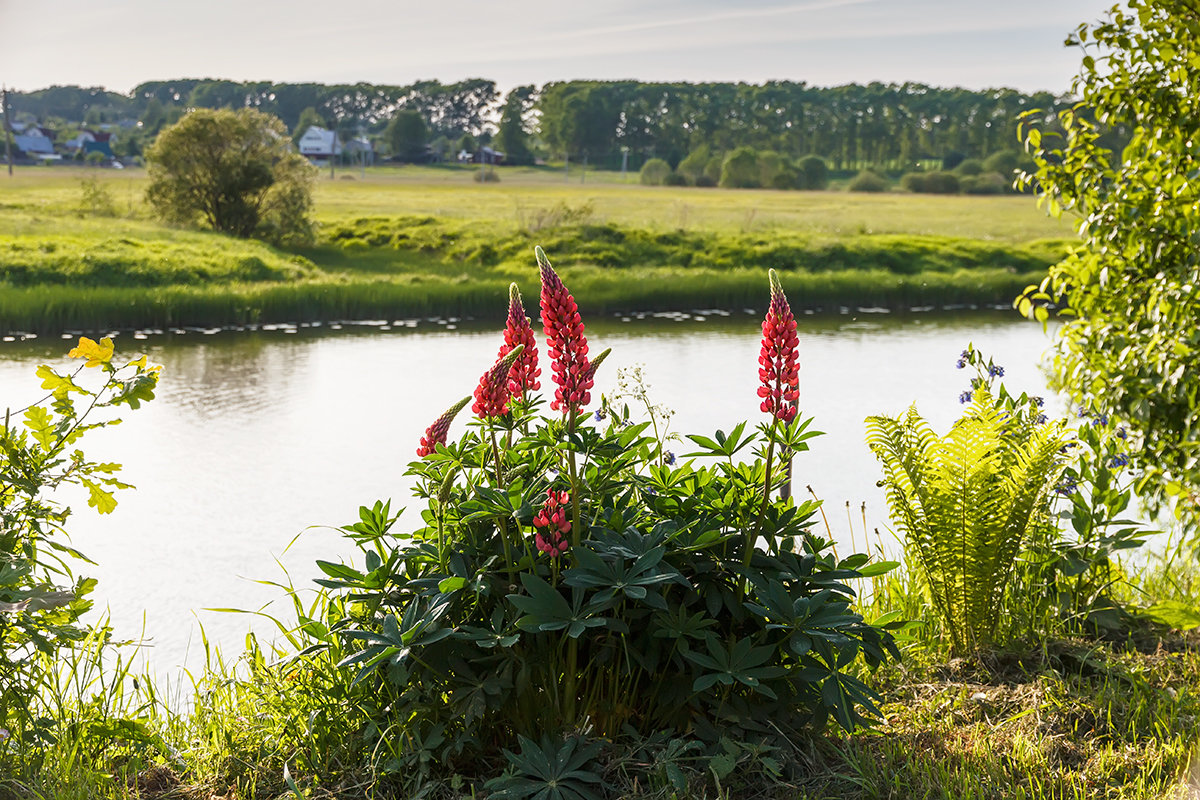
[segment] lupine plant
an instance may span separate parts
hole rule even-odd
[[[802,453],[815,433],[798,413],[795,323],[777,277],[771,275],[772,303],[764,328],[761,403],[769,421],[748,432],[745,421],[726,432],[688,437],[698,448],[668,464],[659,442],[624,408],[589,414],[594,375],[606,352],[591,360],[578,305],[539,247],[542,322],[554,391],[549,403],[537,396],[537,351],[515,285],[500,355],[475,392],[474,418],[458,441],[448,439],[449,424],[467,402],[459,401],[425,432],[410,470],[425,506],[422,527],[400,533],[386,505],[363,508],[359,522],[343,530],[364,549],[365,568],[322,562],[323,585],[341,593],[348,613],[334,627],[352,650],[342,664],[378,698],[377,736],[427,750],[438,763],[486,760],[521,742],[521,756],[507,755],[513,768],[525,776],[541,776],[563,751],[564,734],[615,737],[624,731],[663,732],[716,742],[724,735],[770,740],[833,720],[850,731],[877,713],[877,696],[858,678],[860,660],[872,668],[899,655],[889,631],[874,627],[853,610],[852,581],[875,570],[864,554],[839,560],[810,524],[819,504],[778,497],[788,472],[772,454]]]

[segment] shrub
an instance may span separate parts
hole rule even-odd
[[[1024,395],[1014,399],[1001,386],[997,395],[992,393],[992,379],[1004,373],[990,361],[985,364],[973,349],[964,352],[959,366],[974,365],[980,373],[959,400],[968,404],[965,412],[945,436],[938,437],[912,406],[904,417],[873,416],[867,419],[868,445],[881,462],[891,518],[927,584],[933,605],[958,654],[976,651],[992,644],[1004,607],[1006,589],[1027,532],[1049,518],[1049,494],[1062,470],[1062,451],[1068,437],[1061,421],[1047,422],[1038,402]]]
[[[699,181],[705,177],[705,171],[708,163],[712,157],[711,151],[708,145],[704,144],[690,152],[677,166],[676,171],[694,185],[699,185]]]
[[[776,177],[786,170],[787,166],[780,154],[774,151],[767,150],[757,152],[757,161],[760,175],[758,183],[759,187],[774,187]]]
[[[664,160],[660,158],[653,158],[646,161],[641,168],[639,175],[640,183],[644,185],[662,185],[667,176],[672,172],[670,165]]]
[[[954,168],[954,172],[961,176],[974,176],[983,173],[985,170],[983,162],[978,159],[970,158],[962,161]]]
[[[757,152],[753,148],[743,146],[732,151],[724,160],[722,164],[719,185],[726,188],[759,188],[761,178]]]
[[[923,191],[927,193],[940,194],[957,194],[960,190],[960,183],[958,177],[950,172],[941,171],[928,173],[923,182]]]
[[[710,188],[718,186],[718,182],[708,175],[704,174],[697,177],[694,185],[697,187]]]
[[[929,173],[921,172],[910,172],[902,176],[900,183],[901,187],[907,191],[915,193],[922,193],[927,191],[926,186],[926,179]]]
[[[191,224],[200,220],[215,230],[241,237],[259,236],[286,243],[302,243],[312,240],[311,192],[314,170],[301,156],[293,151],[281,120],[253,109],[244,108],[236,111],[197,109],[161,133],[146,153],[150,180],[146,197],[160,217],[172,223]]]
[[[383,502],[360,510],[360,521],[342,530],[364,550],[365,570],[319,561],[325,586],[343,593],[351,612],[334,624],[353,651],[344,662],[379,700],[376,727],[405,749],[433,740],[430,760],[448,768],[489,762],[517,737],[558,739],[567,732],[588,729],[595,738],[666,730],[715,743],[724,736],[774,739],[832,719],[850,730],[875,711],[875,696],[850,670],[860,655],[871,667],[898,655],[890,635],[852,611],[849,580],[888,569],[859,554],[838,560],[811,524],[818,504],[775,498],[787,483],[791,458],[807,449],[810,421],[795,416],[795,321],[776,282],[771,306],[772,338],[763,344],[773,368],[760,394],[770,421],[749,432],[745,422],[711,436],[689,436],[695,451],[678,458],[668,451],[664,415],[638,391],[650,420],[634,421],[627,405],[604,400],[595,414],[587,413],[592,377],[608,351],[591,360],[574,300],[539,250],[543,312],[556,390],[549,415],[541,414],[535,340],[514,285],[501,357],[485,372],[474,395],[474,419],[460,440],[447,442],[450,423],[471,398],[464,398],[430,426],[409,469],[427,506],[417,531],[392,533],[396,518]]]
[[[676,172],[671,172],[666,175],[663,180],[663,185],[670,186],[688,186],[688,179],[683,175]]]
[[[500,175],[494,167],[488,166],[486,169],[473,171],[473,181],[481,183],[500,182]]]
[[[978,175],[964,177],[960,182],[961,191],[966,194],[977,195],[993,195],[1004,194],[1009,188],[1011,184],[1011,179],[1006,179],[997,173],[985,173]]]
[[[88,419],[124,404],[134,409],[153,398],[159,368],[148,366],[144,357],[119,367],[113,363],[113,341],[81,338],[69,357],[85,359],[85,365],[64,376],[46,365],[36,371],[50,395],[42,402],[15,413],[22,419],[0,429],[0,584],[0,731],[0,774],[11,775],[4,761],[11,753],[37,762],[35,752],[56,742],[55,724],[72,724],[70,720],[35,719],[39,691],[57,683],[60,651],[88,637],[92,632],[79,624],[81,616],[93,606],[89,596],[97,581],[73,576],[71,566],[74,558],[85,558],[68,545],[64,524],[70,512],[58,502],[64,487],[73,486],[86,492],[89,506],[101,513],[109,513],[117,506],[113,491],[129,487],[114,477],[119,465],[88,461],[74,446],[85,430],[115,424],[120,421]],[[85,368],[98,369],[103,379],[94,387],[80,375]],[[95,633],[103,641],[104,631]]]
[[[819,156],[811,155],[804,157],[797,163],[796,167],[800,175],[800,180],[797,184],[799,188],[810,190],[824,190],[828,187],[829,179],[829,169],[826,161]]]
[[[854,192],[866,192],[875,193],[888,191],[890,187],[890,183],[886,178],[871,170],[862,170],[850,182],[847,187],[848,190]]]
[[[790,169],[785,169],[776,174],[772,179],[770,185],[772,188],[784,190],[793,189],[797,188],[797,184],[801,179],[799,175],[794,171]]]
[[[117,213],[115,202],[109,189],[96,178],[92,176],[81,181],[81,193],[79,211],[79,216],[116,217]]]
[[[998,151],[984,161],[984,171],[997,173],[1009,179],[1017,169],[1022,160],[1022,154],[1014,150]]]
[[[704,172],[705,176],[712,183],[704,185],[718,186],[720,181],[724,159],[723,155],[714,154],[705,166]]]

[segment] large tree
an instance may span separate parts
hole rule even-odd
[[[425,159],[425,149],[428,139],[428,128],[422,114],[414,110],[401,110],[393,117],[386,130],[384,136],[391,154],[405,161],[417,161]]]
[[[1097,25],[1081,25],[1069,42],[1082,50],[1082,68],[1075,85],[1081,104],[1059,115],[1063,134],[1046,131],[1040,117],[1030,117],[1026,142],[1040,165],[1031,179],[1051,209],[1077,215],[1082,244],[1052,269],[1039,291],[1034,287],[1018,301],[1024,312],[1046,318],[1038,300],[1054,299],[1070,315],[1058,332],[1055,368],[1059,382],[1088,412],[1113,416],[1128,426],[1130,452],[1142,476],[1142,497],[1155,509],[1169,501],[1194,531],[1200,530],[1200,197],[1200,8],[1195,0],[1129,0]],[[1127,134],[1127,146],[1115,150],[1107,137],[1113,130]]]
[[[146,196],[158,215],[169,222],[187,224],[202,221],[215,230],[241,237],[257,236],[277,241],[300,241],[311,237],[310,209],[313,168],[292,149],[283,123],[277,118],[252,109],[241,108],[236,111],[197,109],[162,132],[146,152],[150,181]]]

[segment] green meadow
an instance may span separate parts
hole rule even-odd
[[[202,325],[206,326],[437,314],[487,316],[514,279],[527,293],[536,290],[531,249],[539,243],[581,290],[589,312],[753,306],[766,268],[785,271],[797,306],[825,311],[842,306],[907,307],[1006,303],[1060,257],[1074,236],[1067,222],[1046,217],[1026,196],[985,197],[709,189],[640,186],[635,175],[542,168],[500,168],[498,182],[477,182],[474,167],[388,167],[320,173],[315,191],[316,245],[291,251],[208,232],[167,227],[155,220],[144,200],[144,172],[61,168],[19,168],[0,198],[0,324],[8,332]]]

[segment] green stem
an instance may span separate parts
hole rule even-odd
[[[572,521],[572,548],[579,547],[581,528],[579,514],[580,509],[576,455],[571,442],[575,429],[575,409],[568,405],[567,431],[569,448],[569,476],[571,487]],[[565,678],[565,716],[568,723],[574,726],[576,710],[577,676],[578,640],[571,637],[568,643],[567,662],[567,672]]]

